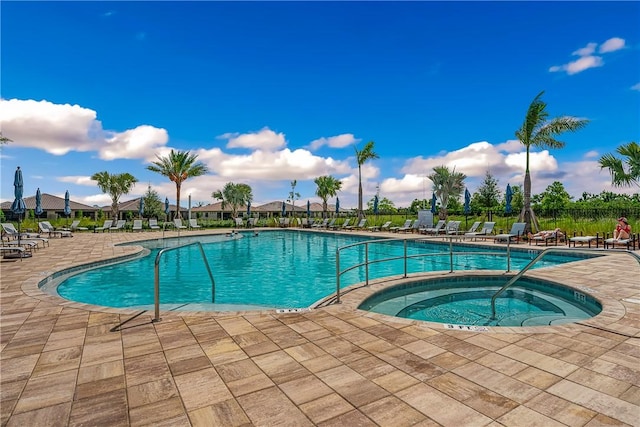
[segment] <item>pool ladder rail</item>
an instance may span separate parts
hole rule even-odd
[[[212,284],[212,303],[215,303],[215,281],[205,254],[202,244],[197,241],[175,246],[161,249],[156,256],[154,266],[154,300],[155,310],[153,322],[157,322],[162,320],[160,317],[160,279],[159,264],[164,253],[194,245],[198,246]]]
[[[492,296],[491,303],[491,309],[492,313],[491,320],[496,320],[496,310],[495,306],[497,297],[516,282],[519,279],[540,260],[549,253],[560,253],[569,251],[573,253],[579,252],[588,253],[592,253],[596,252],[603,253],[603,249],[591,249],[549,248],[543,250],[513,277],[501,288]],[[640,255],[634,252],[627,250],[617,250],[614,252],[628,254],[636,259],[640,264]]]

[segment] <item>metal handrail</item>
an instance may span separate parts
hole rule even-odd
[[[461,236],[448,235],[450,236],[433,236],[433,240],[444,237],[449,239],[449,250],[436,253],[426,253],[410,255],[407,254],[407,242],[410,240],[415,242],[420,241],[432,240],[430,236],[411,239],[405,238],[393,238],[369,240],[362,242],[358,242],[343,246],[336,249],[336,303],[340,303],[340,278],[342,274],[360,267],[365,267],[365,285],[369,286],[369,265],[382,262],[392,261],[404,259],[403,278],[408,277],[408,267],[407,263],[409,258],[413,258],[437,256],[441,256],[449,253],[450,273],[454,271],[453,255],[468,254],[468,252],[453,252],[453,239]],[[402,255],[382,259],[368,260],[369,251],[368,249],[370,244],[394,242],[400,241],[404,242]],[[361,245],[365,246],[365,261],[348,267],[344,270],[340,271],[340,251]],[[510,272],[510,253],[509,242],[507,242],[507,252],[505,256],[507,257],[507,272]],[[474,252],[475,255],[482,255],[495,254],[495,252]]]
[[[579,249],[571,248],[547,248],[542,251],[504,285],[492,296],[491,303],[491,307],[492,313],[491,320],[495,320],[496,313],[495,302],[497,297],[520,278],[536,263],[546,255],[552,252],[565,252],[569,251],[572,253],[591,253],[598,252],[603,253],[605,249],[589,249],[583,248]],[[606,252],[609,253],[613,252],[618,253],[625,253],[630,255],[635,258],[640,264],[640,255],[634,252],[627,250],[617,250],[613,249]]]
[[[182,245],[161,249],[156,256],[155,261],[154,270],[155,274],[154,287],[155,315],[151,322],[157,322],[161,320],[159,316],[160,294],[159,271],[159,263],[162,255],[166,252],[182,248],[193,245],[198,245],[206,267],[209,276],[212,284],[212,303],[215,303],[215,282],[201,242],[195,242],[187,243]]]

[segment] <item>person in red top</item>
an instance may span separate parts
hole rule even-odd
[[[618,218],[618,223],[614,231],[613,236],[614,239],[619,240],[629,239],[631,232],[631,228],[625,216]]]

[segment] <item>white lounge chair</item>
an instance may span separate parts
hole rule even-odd
[[[384,225],[378,226],[371,226],[367,227],[368,230],[373,232],[374,231],[379,231],[384,230],[389,228],[392,222],[390,221],[388,221],[383,224]]]
[[[244,223],[242,218],[238,217],[237,217],[233,219],[235,220],[235,226],[240,228],[244,227]]]
[[[69,231],[85,231],[89,229],[86,227],[81,227],[79,226],[80,222],[80,220],[74,220],[70,226],[68,230]]]
[[[189,227],[192,228],[203,228],[197,223],[197,219],[189,219]]]
[[[35,249],[40,242],[44,247],[49,244],[49,240],[40,236],[39,234],[29,233],[18,233],[18,230],[10,223],[2,223],[1,225],[3,229],[8,241],[10,246],[15,245],[10,242],[14,241],[27,242],[32,242],[36,245],[34,247]]]
[[[456,221],[450,220],[447,224],[444,230],[446,235],[456,235],[458,234],[459,228],[461,221]]]
[[[113,224],[113,220],[105,220],[103,226],[94,228],[94,233],[95,233],[99,231],[105,232],[103,231],[110,231],[111,228]]]
[[[514,240],[518,243],[524,232],[526,227],[526,223],[514,223],[509,233],[500,234],[493,236],[494,242],[507,241],[507,242],[514,241]]]
[[[409,219],[404,221],[406,222],[401,227],[399,226],[391,227],[390,226],[389,231],[394,232],[398,232],[401,228],[403,229],[411,226],[413,220]]]
[[[465,233],[463,237],[466,239],[468,237],[472,240],[474,240],[478,238],[478,237],[485,238],[493,233],[493,230],[495,226],[495,222],[485,222],[482,228],[479,232],[469,232]]]
[[[4,258],[12,258],[16,257],[21,259],[25,257],[29,257],[32,255],[30,252],[26,252],[25,248],[20,246],[0,246],[0,253],[2,253]]]
[[[148,223],[150,229],[155,230],[160,229],[160,227],[158,224],[157,219],[149,219]]]
[[[48,233],[50,238],[53,235],[58,235],[61,237],[71,237],[73,236],[71,231],[59,230],[55,230],[53,226],[47,221],[42,221],[40,222],[39,223],[39,228],[40,232],[44,233]]]
[[[186,226],[182,224],[182,219],[178,218],[175,218],[173,221],[174,225],[176,229],[184,229],[188,228]]]
[[[320,222],[312,224],[311,228],[324,228],[328,226],[329,220],[328,218],[325,218]]]
[[[133,231],[142,231],[143,227],[143,221],[141,220],[133,220],[132,232]]]
[[[439,220],[435,227],[429,227],[419,230],[423,234],[432,234],[437,235],[441,233],[446,224],[446,220]]]
[[[412,221],[410,220],[409,219],[409,224],[405,226],[401,227],[400,227],[396,230],[398,233],[402,231],[403,233],[407,233],[408,231],[412,231],[414,228],[414,224],[418,224],[419,222],[419,220],[417,219]]]
[[[124,230],[124,227],[126,223],[126,220],[118,220],[115,225],[110,228],[110,231],[119,231]]]

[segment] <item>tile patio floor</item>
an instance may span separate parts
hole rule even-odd
[[[533,275],[591,289],[604,304],[603,314],[580,324],[534,328],[494,328],[487,332],[451,331],[438,324],[413,322],[355,310],[357,303],[381,283],[349,293],[341,304],[297,314],[255,313],[162,313],[163,321],[151,324],[152,313],[144,313],[115,333],[109,330],[137,313],[73,303],[38,291],[37,283],[53,272],[70,266],[135,252],[136,246],[118,247],[116,243],[150,238],[160,233],[76,233],[73,238],[55,239],[29,259],[0,262],[0,382],[2,426],[308,426],[578,426],[640,425],[640,265],[628,256],[618,254],[535,271]]]

